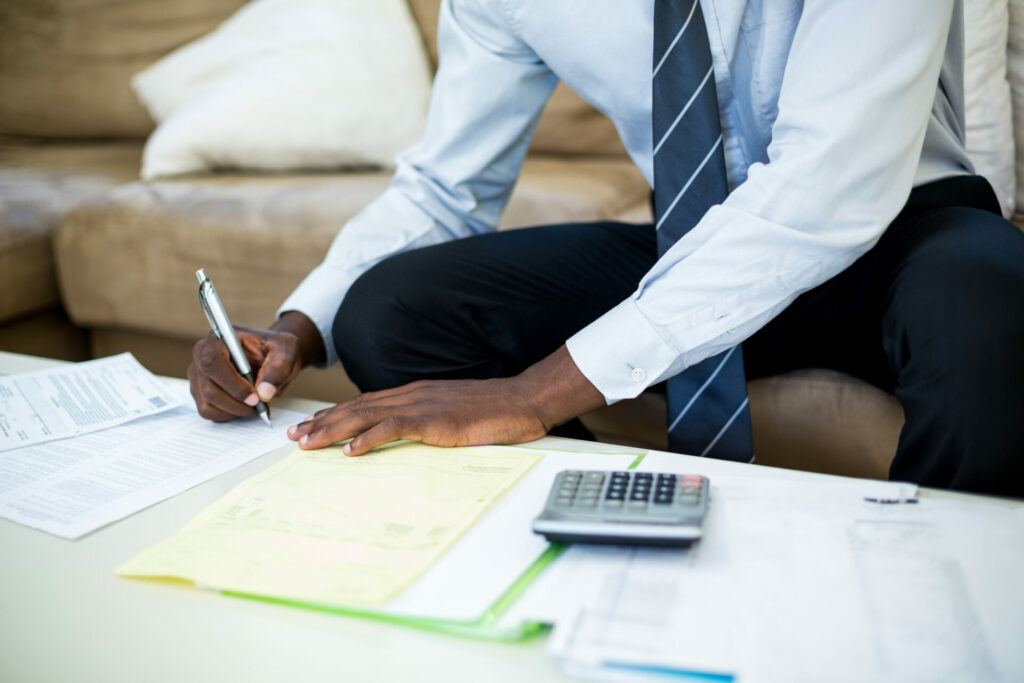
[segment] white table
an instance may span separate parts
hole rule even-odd
[[[284,457],[292,448],[285,447],[76,541],[68,541],[0,518],[0,681],[445,681],[459,680],[516,681],[566,681],[545,652],[543,638],[522,644],[479,642],[370,621],[228,597],[209,592],[168,587],[157,582],[127,580],[114,576],[114,567],[174,532],[236,485]],[[0,352],[0,375],[51,367],[53,361]],[[326,404],[297,399],[283,399],[274,403],[285,409],[313,412]]]
[[[154,582],[115,578],[114,567],[174,532],[237,484],[285,456],[292,449],[285,447],[76,541],[68,541],[0,519],[0,681],[444,681],[559,681],[567,679],[546,654],[542,637],[520,644],[480,642],[370,621],[227,597],[199,590],[184,590]],[[0,352],[0,375],[51,367],[54,361]],[[548,447],[586,451],[622,449],[593,443],[548,437],[540,443]],[[310,412],[326,404],[286,398],[274,402],[282,408]],[[958,495],[929,490],[924,495]]]

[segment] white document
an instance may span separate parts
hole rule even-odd
[[[286,428],[305,416],[296,412],[274,411],[275,428],[271,429],[257,418],[217,424],[202,419],[191,405],[97,432],[0,453],[0,517],[68,539],[77,538],[186,490],[287,443]],[[169,383],[160,385],[169,402],[183,403],[188,389]]]
[[[674,548],[600,547],[574,546],[566,553],[564,570],[580,578],[592,574],[595,564],[602,568],[600,581],[587,587],[592,592],[571,617],[558,621],[548,649],[563,661],[569,671],[578,674],[601,671],[634,672],[661,670],[704,677],[727,677],[735,670],[734,627],[727,544],[721,534],[713,534],[717,525],[710,515],[706,527],[713,533],[689,549]]]
[[[881,498],[911,498],[916,491],[916,485],[910,484],[856,480],[826,475],[773,468],[753,467],[740,463],[653,451],[646,454],[636,471],[701,474],[710,478],[712,500],[704,527],[704,538],[697,546],[704,548],[701,557],[711,557],[709,546],[718,547],[724,542],[726,531],[716,502],[724,482],[734,482],[738,494],[765,481],[766,486],[761,493],[772,495],[774,482],[814,482],[815,486],[839,486],[846,491],[855,490],[862,496]],[[574,618],[582,606],[592,602],[605,575],[616,562],[621,562],[629,549],[625,547],[574,545],[538,580],[509,613],[510,618],[555,623]]]
[[[844,496],[862,502],[865,496],[887,499],[903,498],[913,494],[915,486],[810,475],[811,482],[775,478],[775,471],[680,456],[649,457],[637,469],[651,471],[699,472],[711,478],[710,502],[702,540],[689,549],[668,549],[572,546],[522,603],[524,612],[557,622],[548,647],[570,673],[601,679],[628,680],[657,672],[727,681],[742,668],[740,628],[743,605],[737,603],[735,529],[745,526],[744,514],[734,514],[733,501],[747,498],[799,502],[806,491],[818,491],[824,498]],[[784,518],[763,522],[773,528],[773,535],[788,535]],[[756,475],[741,478],[721,471]]]
[[[981,681],[1024,681],[1024,654],[1019,645],[1019,634],[1024,633],[1024,594],[1019,585],[1024,572],[1024,536],[1011,510],[998,503],[965,503],[927,498],[916,504],[879,505],[850,499],[836,500],[826,512],[813,514],[822,504],[812,498],[788,504],[750,498],[733,502],[728,511],[747,520],[730,538],[740,639],[743,645],[738,663],[742,681],[763,681]],[[772,516],[790,528],[787,535],[766,528]]]
[[[1024,531],[1018,507],[998,502],[961,502],[924,497],[915,503],[872,503],[913,499],[914,485],[820,477],[816,482],[721,475],[712,478],[711,504],[702,541],[688,551],[571,548],[537,587],[547,595],[529,596],[560,617],[549,646],[571,672],[599,679],[628,680],[658,672],[675,676],[694,674],[743,681],[1024,681],[1024,651],[1019,646],[1019,634],[1024,632],[1024,595],[1018,580],[1024,573]]]
[[[98,431],[142,417],[156,414],[180,405],[182,401],[176,397],[128,352],[117,356],[0,378],[0,452],[49,441]]]

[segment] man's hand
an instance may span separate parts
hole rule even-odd
[[[237,371],[224,344],[213,334],[193,345],[193,360],[188,369],[190,388],[200,416],[218,422],[256,415],[255,405],[261,400],[268,401],[289,383],[304,366],[317,361],[323,356],[323,342],[315,325],[305,315],[295,312],[287,312],[268,330],[235,326],[236,333],[255,374],[255,386],[249,384]]]
[[[553,427],[605,403],[603,395],[580,373],[564,345],[553,354],[515,377],[485,380],[456,380],[420,381],[385,391],[368,393],[318,413],[288,430],[288,435],[304,449],[314,449],[352,438],[343,451],[349,455],[361,455],[377,446],[400,439],[408,439],[439,446],[459,446],[498,443],[519,443],[541,437]]]

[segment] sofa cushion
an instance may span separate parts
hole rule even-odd
[[[93,327],[122,327],[191,340],[205,334],[207,323],[197,304],[194,270],[205,267],[236,324],[267,325],[279,304],[324,255],[338,228],[388,185],[390,173],[344,175],[220,176],[125,185],[69,213],[59,227],[55,244],[64,304],[75,322]],[[624,160],[565,161],[533,158],[527,162],[506,213],[503,227],[609,218],[640,201],[650,190],[632,163]]]
[[[100,194],[136,176],[142,147],[135,143],[73,145],[69,144],[49,145],[0,141],[0,322],[52,307],[59,303],[52,251],[52,233],[61,215],[80,202]]]
[[[895,397],[865,382],[832,370],[810,369],[752,381],[748,385],[755,454],[758,464],[857,477],[886,478],[904,421],[902,408]]]
[[[135,0],[131,2],[111,2],[107,0],[3,0],[0,9],[0,134],[68,138],[144,138],[154,126],[128,86],[131,76],[175,48],[207,32],[244,4],[244,0]]]
[[[967,151],[977,173],[987,178],[995,191],[1005,216],[1012,215],[1015,201],[1014,142],[1010,89],[1007,77],[1008,0],[972,0],[964,4],[965,92],[965,114]]]
[[[405,0],[261,0],[243,7],[213,32],[177,50],[133,78],[133,87],[159,126],[145,146],[142,177],[147,180],[226,169],[279,172],[290,170],[335,170],[341,168],[392,167],[395,156],[423,136],[431,87],[429,62]]]
[[[886,479],[904,420],[903,412],[896,398],[856,378],[830,370],[810,369],[751,381],[748,386],[756,463],[763,465],[860,477]],[[583,421],[601,441],[663,451],[667,447],[665,398],[661,392],[647,391],[636,399],[620,402],[584,416]]]
[[[1015,216],[1024,226],[1024,0],[1009,0],[1009,22],[1007,56],[1007,79],[1010,85],[1013,114],[1013,127],[1015,139],[1015,162],[1016,184],[1015,204],[1016,208]]]

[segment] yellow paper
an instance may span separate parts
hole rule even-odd
[[[182,578],[216,589],[331,605],[373,605],[389,600],[428,568],[477,518],[543,456],[532,451],[481,447],[444,449],[416,444],[402,444],[359,457],[346,457],[338,447],[311,451],[298,451],[232,490],[170,538],[150,548],[116,570],[121,576]]]

